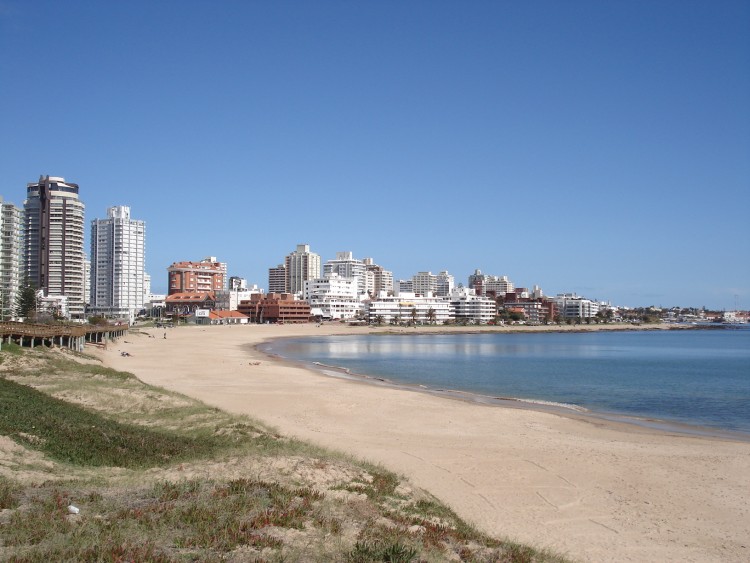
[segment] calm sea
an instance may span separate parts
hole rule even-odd
[[[266,348],[269,352],[291,359],[342,367],[354,373],[384,378],[393,382],[424,386],[433,389],[450,389],[494,397],[507,397],[576,405],[599,414],[663,420],[750,434],[750,326],[735,329],[686,330],[578,333],[457,334],[333,336],[276,341]]]

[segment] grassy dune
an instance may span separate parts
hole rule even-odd
[[[482,534],[424,491],[416,490],[404,480],[387,470],[281,436],[256,421],[232,415],[177,394],[143,384],[132,375],[108,369],[84,355],[58,350],[4,348],[0,355],[0,559],[10,561],[424,561],[564,561],[560,556]]]

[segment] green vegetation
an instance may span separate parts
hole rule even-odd
[[[19,355],[23,352],[23,348],[19,345],[10,341],[9,343],[2,343],[2,352],[9,354]],[[0,355],[0,358],[4,357]]]
[[[17,298],[17,302],[15,305],[16,314],[20,317],[34,320],[38,306],[38,301],[36,289],[32,283],[27,281],[21,288]]]
[[[4,477],[0,476],[0,510],[7,509],[11,509],[17,506],[17,496],[18,487],[14,485],[11,481]]]
[[[2,349],[0,369],[0,434],[12,438],[18,445],[0,452],[19,478],[0,478],[0,561],[289,561],[394,562],[458,560],[471,561],[564,561],[553,554],[485,536],[424,492],[416,491],[393,472],[281,436],[249,418],[234,416],[183,396],[144,384],[131,375],[107,369],[78,353],[36,349],[12,353]]]
[[[211,440],[200,440],[121,423],[104,417],[97,413],[49,396],[30,387],[0,378],[0,434],[8,436],[24,446],[40,450],[54,460],[84,466],[150,467],[193,457],[206,457],[216,452],[222,444],[218,438]]]

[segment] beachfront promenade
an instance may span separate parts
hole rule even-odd
[[[101,325],[94,326],[82,325],[53,325],[11,322],[2,322],[0,326],[0,349],[5,344],[13,342],[21,346],[27,346],[31,348],[38,346],[46,346],[51,347],[55,346],[64,347],[78,351],[83,351],[86,343],[97,344],[103,344],[110,340],[115,340],[128,332],[128,325],[105,326]]]

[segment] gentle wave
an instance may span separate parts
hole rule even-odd
[[[510,397],[494,397],[498,399],[536,405],[548,406],[567,409],[582,413],[587,413],[591,411],[581,406],[573,404],[551,401]]]

